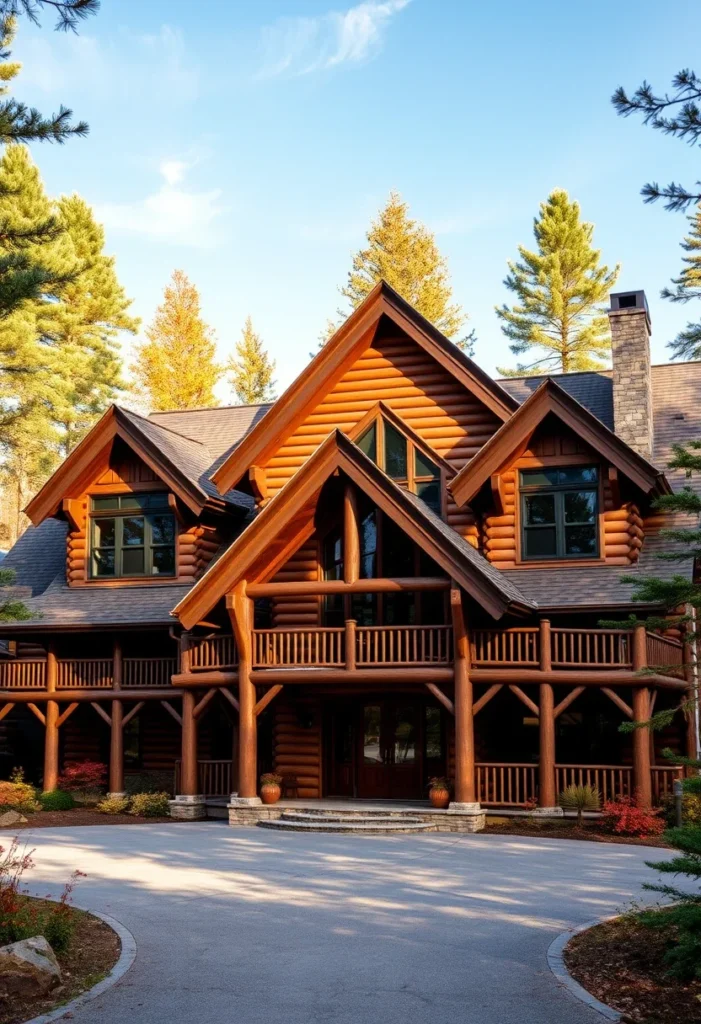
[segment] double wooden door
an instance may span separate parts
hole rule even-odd
[[[415,799],[421,796],[422,784],[422,759],[420,718],[421,706],[414,702],[403,702],[399,700],[380,700],[364,703],[361,708],[361,716],[358,730],[361,742],[358,754],[358,796],[366,798]]]

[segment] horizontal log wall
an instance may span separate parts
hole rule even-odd
[[[297,785],[297,796],[301,798],[319,798],[322,794],[322,735],[321,714],[318,701],[285,702],[279,698],[274,706],[273,753],[275,771],[284,776],[295,777]],[[307,719],[312,724],[307,727]]]
[[[319,626],[321,622],[321,602],[319,597],[314,595],[273,598],[272,606],[272,625],[279,628],[299,626]],[[319,547],[316,539],[312,538],[293,554],[288,561],[276,575],[271,582],[287,582],[314,581],[319,578]]]
[[[270,460],[266,468],[267,487],[272,497],[318,447],[332,429],[350,430],[381,399],[457,470],[474,456],[500,425],[495,416],[415,343],[405,338],[391,338],[377,343],[377,347],[368,349]],[[447,508],[448,522],[474,545],[478,546],[478,530],[475,518],[469,509],[459,509],[449,497]]]

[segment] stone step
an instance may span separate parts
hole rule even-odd
[[[397,820],[381,822],[355,819],[342,821],[314,820],[292,820],[282,817],[274,820],[261,820],[256,823],[258,827],[274,830],[323,833],[387,834],[400,833],[404,834],[431,831],[435,829],[434,823],[415,820]]]
[[[282,820],[308,822],[319,824],[332,823],[348,823],[352,824],[362,822],[369,824],[394,824],[403,823],[413,825],[426,823],[420,818],[409,815],[392,815],[376,813],[372,815],[350,814],[343,811],[327,812],[323,814],[314,811],[303,809],[305,810],[284,810],[281,816]]]

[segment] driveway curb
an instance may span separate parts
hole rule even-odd
[[[613,915],[608,917],[590,921],[579,926],[571,928],[557,936],[549,946],[547,952],[547,960],[549,968],[561,985],[565,988],[576,998],[584,1003],[610,1021],[621,1022],[621,1014],[611,1007],[597,999],[573,978],[566,966],[564,959],[564,949],[574,936],[595,926],[614,919],[620,915]]]
[[[23,1024],[48,1024],[63,1017],[66,1013],[71,1013],[84,1004],[102,994],[118,982],[127,972],[131,967],[135,959],[137,948],[135,939],[131,932],[122,924],[114,918],[91,908],[72,903],[73,907],[97,917],[113,929],[120,939],[121,949],[120,955],[110,974],[97,984],[70,1001],[53,1010],[23,1022]]]

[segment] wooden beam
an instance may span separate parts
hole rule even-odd
[[[445,591],[450,590],[450,582],[447,578],[437,577],[409,577],[407,578],[382,578],[364,579],[349,583],[339,580],[318,580],[270,583],[252,583],[246,588],[250,598],[340,594],[399,592]],[[231,599],[231,595],[227,595],[227,603]]]
[[[27,706],[38,719],[42,725],[46,726],[46,717],[44,713],[33,703],[28,703]],[[51,704],[56,703],[52,701]]]
[[[120,691],[114,691],[110,689],[95,688],[60,690],[58,695],[62,702],[84,702],[91,703],[97,700],[105,700],[110,701],[114,699],[132,700],[139,699],[143,701],[177,697],[182,697],[184,690],[170,686],[152,690],[140,689],[128,689]],[[57,697],[56,692],[0,690],[0,701],[9,701],[13,703],[41,703],[55,701]]]
[[[605,694],[627,717],[632,719],[633,715],[633,709],[614,691],[607,687],[602,687],[601,692]]]
[[[15,705],[12,703],[6,703],[0,710],[0,722],[10,713],[12,709]]]
[[[640,807],[649,808],[652,802],[652,788],[650,752],[650,726],[635,728],[633,734],[633,773],[636,801]],[[639,686],[633,689],[633,720],[637,723],[643,723],[649,721],[650,716],[649,703],[649,689],[645,686]]]
[[[207,692],[193,708],[193,714],[195,719],[198,719],[210,702],[215,696],[217,692],[217,687],[212,687]]]
[[[554,707],[554,716],[556,719],[585,691],[586,687],[580,686],[575,688],[561,701]]]
[[[535,716],[540,716],[540,710],[537,704],[522,691],[521,688],[513,684],[509,684],[509,688]]]
[[[502,689],[504,684],[498,684],[498,683],[491,686],[478,700],[474,702],[473,709],[473,714],[477,714],[496,694],[496,693]]]
[[[237,584],[232,594],[227,596],[227,605],[239,654],[239,797],[254,799],[257,795],[257,727],[255,711],[256,694],[252,670],[252,648],[253,602],[247,591],[245,580]]]
[[[109,713],[106,712],[100,705],[95,702],[91,702],[91,705],[101,718],[105,721],[107,725],[111,726],[112,722],[112,719]]]
[[[145,701],[140,701],[123,717],[123,727],[127,725],[130,720],[144,707]]]
[[[470,649],[462,599],[462,592],[455,582],[451,580],[450,601],[451,617],[454,636],[454,706],[455,728],[455,802],[459,804],[472,804],[476,803],[473,688],[469,670],[470,666]]]
[[[455,716],[455,709],[454,704],[443,692],[438,686],[432,683],[425,683],[426,687],[433,695],[448,711],[451,715]]]
[[[197,723],[194,715],[195,695],[191,692],[186,692],[183,697],[182,708],[181,760],[180,786],[181,794],[189,796],[197,795],[199,785],[197,755]]]
[[[172,718],[176,721],[178,725],[182,726],[182,717],[168,701],[162,700],[160,703]]]
[[[601,686],[607,682],[611,685],[622,686],[633,686],[640,685],[641,679],[635,672],[628,670],[607,669],[603,666],[601,670],[581,669],[554,669],[549,672],[542,672],[538,669],[496,668],[479,668],[471,668],[471,675],[475,683],[489,683],[507,678],[512,682],[518,684],[549,682],[555,684],[565,684]],[[646,683],[665,689],[685,690],[688,685],[685,681],[672,677],[652,674],[645,677]]]
[[[360,573],[360,545],[358,519],[357,494],[354,485],[347,480],[344,488],[343,511],[343,556],[344,584],[351,585],[357,583]]]
[[[256,716],[260,715],[271,702],[280,692],[283,688],[283,684],[277,684],[270,687],[270,688],[257,702],[254,707],[254,713]]]
[[[79,702],[73,702],[61,713],[57,719],[56,724],[59,729],[64,723],[76,709],[79,705]]]
[[[223,697],[225,697],[238,713],[239,709],[239,702],[236,698],[227,687],[222,687],[220,691]]]

